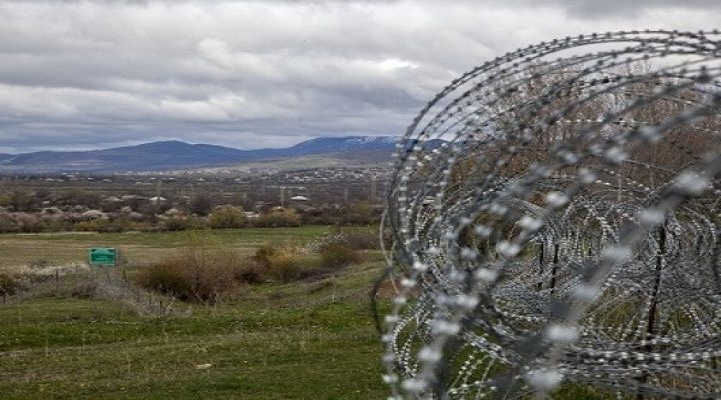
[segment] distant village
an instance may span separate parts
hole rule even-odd
[[[236,228],[247,226],[297,226],[307,224],[336,225],[362,225],[377,222],[381,214],[385,180],[388,169],[380,167],[348,168],[329,167],[298,170],[281,170],[261,168],[231,174],[220,170],[210,174],[202,174],[197,171],[181,173],[145,173],[102,175],[89,175],[70,173],[47,175],[0,175],[0,232],[34,233],[60,231],[100,231],[213,229]]]

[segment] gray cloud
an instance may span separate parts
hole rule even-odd
[[[671,29],[717,28],[721,18],[705,9],[709,2],[637,1],[508,0],[446,2],[440,1],[193,1],[46,1],[4,2],[0,4],[0,148],[0,153],[47,149],[97,148],[173,138],[247,148],[288,145],[310,137],[355,134],[399,134],[431,96],[462,72],[513,49],[555,37],[595,31],[665,27]]]
[[[665,10],[677,8],[713,12],[721,9],[721,3],[715,0],[637,0],[633,1],[623,0],[547,0],[548,3],[560,5],[565,8],[572,14],[587,17],[593,17],[613,15],[622,15],[630,13],[637,15],[644,10],[648,11]]]

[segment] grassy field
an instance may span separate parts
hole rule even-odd
[[[311,241],[319,235],[329,231],[328,227],[311,226],[299,228],[250,228],[234,230],[192,231],[145,233],[137,232],[113,233],[78,232],[35,234],[0,234],[0,270],[20,265],[61,264],[87,261],[87,252],[89,247],[116,247],[120,249],[124,262],[136,266],[155,261],[189,247],[225,248],[237,251],[242,254],[251,254],[256,248],[265,244],[282,242],[301,243]]]
[[[383,264],[378,254],[370,252],[364,263],[346,268],[333,276],[285,284],[271,283],[242,286],[232,300],[214,306],[173,304],[174,309],[192,311],[163,316],[142,316],[123,304],[106,299],[72,295],[66,287],[77,284],[71,276],[65,276],[32,295],[9,297],[0,307],[0,399],[358,399],[385,398],[386,390],[380,379],[380,348],[368,303],[368,290]],[[266,243],[309,242],[329,229],[320,227],[253,229],[207,233],[161,233],[10,235],[0,236],[0,272],[26,264],[84,263],[88,246],[118,246],[123,253],[125,269],[131,273],[150,262],[190,247],[230,248],[248,254]],[[84,272],[84,279],[102,280],[120,272],[96,269]]]

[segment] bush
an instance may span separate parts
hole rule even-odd
[[[74,226],[75,230],[82,231],[89,231],[106,232],[110,230],[111,224],[109,220],[105,219],[97,219],[93,220],[76,222]]]
[[[324,206],[303,211],[303,223],[311,225],[326,225],[349,226],[366,226],[380,223],[382,210],[367,202],[358,202],[345,207],[335,206]]]
[[[301,276],[302,268],[297,252],[290,248],[283,248],[268,257],[269,265],[267,269],[267,273],[272,278],[284,282],[290,282],[296,280]]]
[[[190,250],[188,254],[182,257],[176,257],[156,263],[141,271],[136,277],[136,282],[143,287],[176,297],[181,300],[208,303],[216,303],[226,294],[237,286],[238,278],[242,277],[246,267],[235,254],[225,251],[208,251],[202,250]]]
[[[211,211],[213,207],[214,200],[209,195],[202,193],[196,193],[190,201],[189,206],[188,206],[191,213],[201,216],[207,216]]]
[[[89,208],[96,209],[102,207],[102,202],[100,197],[97,193],[89,192],[83,189],[72,189],[71,191],[64,193],[60,199],[59,198],[57,203],[68,206],[83,206]]]
[[[197,226],[197,219],[179,216],[174,216],[176,217],[171,217],[163,221],[163,226],[165,230],[172,231],[182,231],[190,229],[195,229]]]
[[[255,261],[266,268],[270,267],[270,259],[272,255],[278,252],[278,248],[270,245],[266,245],[257,249],[254,256],[251,258]]]
[[[58,216],[51,215],[47,216],[42,216],[41,221],[44,227],[44,230],[48,232],[55,232],[68,231],[72,229],[73,224],[62,218]]]
[[[209,224],[211,228],[216,229],[240,228],[246,225],[246,219],[242,209],[240,208],[228,205],[215,207],[210,217]]]
[[[313,260],[308,256],[302,253],[298,248],[290,246],[277,247],[273,246],[263,246],[257,250],[253,260],[263,267],[266,274],[272,279],[284,282],[289,282],[301,278],[303,271],[312,266]]]
[[[359,262],[361,258],[359,253],[354,249],[344,244],[335,242],[337,243],[329,243],[321,248],[321,266],[324,268],[338,268],[355,263]]]
[[[90,280],[78,282],[76,285],[70,287],[70,296],[75,298],[88,299],[92,299],[98,297],[98,282]]]
[[[355,250],[375,250],[380,249],[380,239],[377,231],[369,229],[360,230],[356,229],[349,230],[336,227],[332,233],[324,234],[316,238],[316,240],[308,245],[308,250],[320,253],[324,247],[334,243],[343,245]]]
[[[24,191],[15,191],[9,194],[9,206],[12,210],[17,211],[31,212],[36,210],[38,205],[38,199],[36,199],[34,195]]]
[[[136,281],[140,286],[179,298],[186,301],[194,299],[192,283],[194,275],[182,259],[173,259],[154,264],[140,272],[136,277]]]
[[[11,295],[15,294],[23,288],[23,287],[20,281],[14,277],[8,274],[0,273],[0,295]]]
[[[235,275],[236,281],[251,284],[264,282],[267,271],[265,267],[258,263],[251,260],[246,260],[246,262],[242,264],[242,266],[236,270]]]
[[[19,227],[16,221],[7,214],[0,214],[0,233],[4,233],[17,232],[19,231]]]
[[[371,204],[366,202],[353,203],[346,212],[343,219],[343,223],[347,225],[367,225],[380,222],[380,215],[375,210]]]
[[[377,231],[365,230],[351,230],[347,231],[340,231],[338,241],[339,242],[353,249],[357,250],[380,249],[380,239]]]
[[[278,281],[287,282],[322,275],[337,269],[361,261],[361,256],[358,251],[342,242],[324,242],[305,250],[292,246],[273,246],[267,245],[258,249],[251,260],[258,264],[269,277]]]
[[[263,214],[254,220],[254,225],[261,227],[294,227],[301,226],[302,221],[300,216],[294,209],[284,209],[282,210],[274,210]]]

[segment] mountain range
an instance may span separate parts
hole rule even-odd
[[[187,169],[231,165],[241,165],[245,163],[283,161],[287,164],[293,158],[322,157],[370,163],[388,162],[398,138],[391,136],[350,136],[333,138],[319,138],[308,140],[287,148],[244,150],[221,146],[204,144],[192,144],[176,140],[148,143],[139,145],[88,151],[46,151],[17,154],[0,154],[0,172],[25,172],[46,173],[69,172],[105,173],[114,172],[155,171]]]

